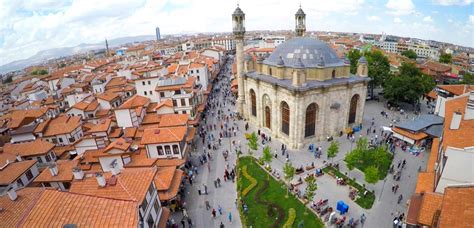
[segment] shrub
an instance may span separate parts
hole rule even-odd
[[[251,183],[249,186],[242,191],[242,195],[245,196],[257,185],[257,180],[248,174],[247,170],[247,166],[243,166],[245,167],[242,167],[242,173],[244,177],[248,179]]]
[[[296,212],[294,208],[290,208],[289,211],[289,215],[288,219],[283,226],[283,228],[291,228],[295,220],[296,216]]]

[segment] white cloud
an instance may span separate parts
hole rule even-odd
[[[429,23],[433,22],[433,20],[431,16],[427,16],[423,18],[424,23],[425,22],[429,22]]]
[[[393,22],[396,23],[401,23],[402,21],[399,17],[395,17],[397,18],[394,18]]]
[[[448,22],[451,23],[454,21],[452,19],[448,19]]]
[[[388,0],[386,6],[389,10],[389,13],[395,15],[405,15],[410,14],[415,12],[415,6],[412,1],[413,0]]]
[[[373,15],[372,16],[368,16],[367,19],[367,20],[372,21],[380,21],[380,17]]]
[[[438,5],[448,6],[455,5],[463,6],[472,4],[474,1],[474,0],[433,0],[433,4],[434,3]]]
[[[474,15],[469,15],[468,18],[468,22],[472,25],[474,25]]]

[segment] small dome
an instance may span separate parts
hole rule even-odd
[[[360,63],[367,63],[367,61],[365,57],[363,56],[357,61]]]
[[[283,61],[285,66],[290,67],[294,67],[299,60],[306,67],[317,67],[319,68],[323,66],[328,67],[341,66],[345,66],[344,62],[340,59],[338,57],[334,50],[330,48],[327,44],[319,40],[311,38],[305,37],[298,37],[287,41],[279,45],[270,55],[263,63],[269,65],[277,66],[280,61],[280,56]]]
[[[284,65],[284,62],[282,57],[280,56],[278,61],[277,64],[277,65],[282,66]]]
[[[305,14],[301,7],[300,7],[296,13],[295,15],[298,16],[305,16]]]
[[[302,61],[301,58],[298,58],[296,62],[293,67],[296,68],[304,68],[305,66]]]
[[[235,16],[245,15],[243,11],[242,11],[238,5],[237,6],[237,7],[233,13],[232,15]]]

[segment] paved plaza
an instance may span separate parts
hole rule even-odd
[[[424,169],[429,155],[429,149],[417,157],[397,148],[394,156],[393,165],[405,159],[408,163],[402,173],[400,181],[394,181],[391,174],[387,175],[386,181],[380,181],[374,185],[365,183],[363,173],[355,169],[349,172],[343,160],[345,155],[354,145],[344,136],[333,138],[341,143],[339,153],[333,161],[339,163],[341,172],[347,172],[350,178],[355,178],[361,184],[366,184],[367,188],[375,191],[376,200],[372,208],[368,210],[361,208],[353,201],[349,199],[349,187],[337,185],[335,179],[326,174],[317,178],[318,189],[314,198],[315,200],[324,199],[329,199],[329,205],[335,208],[337,201],[342,200],[349,205],[347,220],[352,217],[358,218],[364,213],[367,217],[364,227],[392,227],[392,220],[397,213],[405,213],[407,208],[406,201],[414,192],[419,168]],[[239,128],[236,137],[228,138],[223,138],[222,145],[215,151],[211,151],[213,159],[209,162],[210,172],[207,162],[203,165],[195,158],[203,153],[203,146],[199,137],[196,139],[197,149],[191,153],[193,165],[198,166],[198,173],[191,186],[187,180],[185,184],[186,192],[185,200],[187,211],[193,222],[193,227],[219,227],[222,221],[225,227],[241,227],[238,211],[235,204],[237,195],[236,184],[231,181],[224,182],[223,177],[226,166],[230,169],[235,166],[236,156],[230,142],[234,140],[240,144],[244,155],[248,151],[244,134],[245,121],[235,121]],[[374,125],[377,129],[376,133],[380,138],[380,126],[389,126],[392,119],[409,119],[415,117],[414,113],[406,110],[407,116],[401,116],[398,112],[385,109],[382,101],[367,101],[364,112],[363,129],[355,134],[356,138],[366,135],[366,130],[374,120]],[[303,149],[298,151],[294,150],[289,150],[289,159],[295,167],[305,166],[314,162],[317,169],[324,166],[327,156],[326,150],[330,142],[322,142],[314,142],[316,146],[321,146],[323,150],[321,158],[317,159],[307,150],[307,146]],[[281,143],[276,139],[272,138],[272,142],[266,143],[272,148],[271,152],[278,152],[278,157],[272,161],[272,168],[277,169],[283,177],[282,168],[286,159],[280,152]],[[217,210],[220,205],[222,209],[222,216],[218,213],[214,219],[211,214],[211,210],[206,210],[205,201],[209,201],[210,205]],[[209,116],[201,124],[220,124],[216,117]],[[228,104],[220,109],[228,114],[235,111],[235,106]],[[203,185],[207,185],[208,195],[198,195],[198,188],[203,191]],[[253,154],[256,158],[261,156],[263,147],[259,139],[259,150]],[[181,212],[177,212],[172,215],[176,223],[180,221],[182,216]],[[224,161],[222,154],[226,150],[230,150],[228,161]],[[214,188],[214,182],[218,177],[222,180],[219,188]],[[396,195],[391,191],[393,184],[400,186]],[[424,103],[421,108],[421,113],[428,113],[427,107]],[[247,133],[259,130],[254,126],[250,126]],[[400,194],[404,195],[401,203],[397,205],[397,199]],[[295,178],[303,177],[309,172],[315,172],[312,170],[295,176]],[[388,118],[383,117],[380,113],[382,111],[388,112]],[[232,223],[228,218],[229,211],[232,215]],[[305,185],[298,186],[304,193]],[[227,68],[227,77],[231,76]],[[211,131],[216,135],[219,131]],[[370,134],[368,138],[372,137],[376,134]],[[328,223],[326,227],[332,227]],[[260,130],[265,133],[264,129]]]

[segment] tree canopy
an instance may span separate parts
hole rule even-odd
[[[368,169],[368,168],[373,166],[377,171],[378,179],[383,179],[386,175],[392,161],[392,155],[388,153],[386,147],[369,148],[367,138],[363,137],[358,139],[356,143],[356,148],[350,152],[346,154],[344,161],[346,162],[347,167],[351,170],[356,168],[362,171],[366,176],[369,175],[369,176],[374,174],[373,170]],[[373,177],[366,177],[366,180],[371,178]],[[366,173],[367,169],[370,172],[368,174]]]
[[[271,150],[269,146],[267,146],[263,149],[263,153],[262,158],[263,162],[267,163],[267,164],[271,162],[273,158],[273,153],[272,155]]]
[[[374,184],[379,180],[379,170],[374,166],[369,166],[364,170],[365,176],[365,180],[367,183]]]
[[[327,151],[327,157],[330,158],[334,158],[337,154],[339,151],[339,143],[336,141],[332,141]]]
[[[390,73],[390,66],[388,58],[380,51],[378,50],[373,50],[375,51],[365,53],[365,56],[368,62],[368,76],[372,79],[369,83],[369,89],[371,97],[374,97],[374,88],[381,85],[384,85],[385,80],[389,77]]]
[[[452,55],[447,53],[442,53],[439,58],[439,61],[440,63],[444,63],[448,64],[452,63]]]
[[[406,57],[411,59],[416,60],[417,56],[416,52],[412,50],[408,50],[404,51],[400,54]]]
[[[31,75],[44,75],[48,74],[48,71],[44,69],[37,69],[39,70],[35,70],[31,72]]]
[[[384,85],[384,97],[390,102],[395,104],[399,104],[401,102],[406,102],[415,105],[423,95],[427,93],[433,89],[435,85],[434,80],[430,76],[424,75],[416,65],[412,63],[408,63],[404,62],[399,69],[399,74],[391,77],[387,79]]]
[[[252,132],[252,135],[251,133],[248,139],[248,143],[249,151],[250,152],[258,150],[258,140],[257,136],[255,132]]]
[[[474,84],[474,74],[465,73],[463,76],[463,78],[461,82],[459,83],[463,84],[467,84],[472,85]]]
[[[357,67],[358,61],[361,57],[362,56],[361,52],[357,49],[351,49],[348,53],[348,55],[347,56],[350,62],[350,73],[355,74],[357,70]]]
[[[306,183],[307,185],[305,191],[305,195],[308,201],[312,201],[315,194],[316,189],[317,191],[316,177],[315,179],[314,175],[309,175],[306,179]]]

